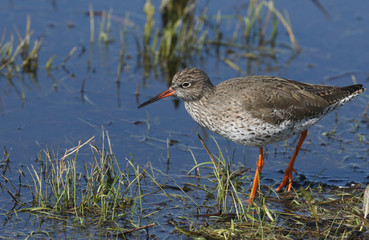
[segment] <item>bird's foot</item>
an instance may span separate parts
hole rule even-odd
[[[296,175],[297,173],[297,171],[293,168],[291,169],[286,169],[286,171],[284,175],[284,177],[280,185],[276,190],[276,192],[281,192],[288,182],[288,191],[289,193],[292,187],[292,170]]]

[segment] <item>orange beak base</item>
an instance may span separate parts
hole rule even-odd
[[[163,98],[173,95],[176,91],[170,88],[166,90],[156,96],[145,102],[139,105],[138,108],[141,108],[147,105],[157,101]]]

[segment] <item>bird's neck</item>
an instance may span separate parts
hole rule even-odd
[[[215,92],[216,90],[216,88],[210,81],[209,84],[205,85],[203,88],[203,94],[201,99],[199,100],[205,100],[205,101],[209,99]]]
[[[215,93],[216,89],[214,85],[210,84],[212,85],[208,85],[203,89],[203,93],[201,98],[197,100],[188,101],[184,101],[184,104],[187,111],[193,119],[203,127],[207,127],[206,120],[209,113],[207,107],[211,101],[212,98]]]

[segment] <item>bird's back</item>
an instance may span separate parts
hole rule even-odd
[[[281,78],[265,76],[250,76],[244,77],[236,78],[225,81],[216,86],[216,92],[213,96],[213,101],[218,103],[225,102],[229,99],[237,102],[247,111],[256,117],[264,120],[272,124],[277,124],[284,121],[289,120],[297,121],[305,118],[314,117],[318,115],[325,114],[342,105],[365,90],[361,84],[352,85],[344,87],[321,85],[316,85],[299,82],[292,80]]]

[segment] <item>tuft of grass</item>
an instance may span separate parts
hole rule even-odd
[[[236,220],[241,222],[256,221],[256,219],[264,219],[266,216],[274,222],[273,212],[267,208],[264,197],[260,197],[260,202],[262,203],[262,207],[255,205],[251,206],[245,203],[248,197],[244,194],[249,192],[243,188],[245,178],[247,178],[244,173],[247,171],[244,167],[237,168],[227,159],[225,157],[215,139],[213,138],[219,152],[218,157],[214,157],[210,152],[199,134],[198,135],[200,140],[211,160],[210,162],[203,162],[198,164],[194,158],[196,165],[189,171],[189,175],[195,168],[199,174],[199,168],[209,165],[213,172],[212,178],[208,178],[212,184],[215,184],[215,197],[217,213],[214,215],[226,217],[234,216]],[[203,189],[207,195],[211,189]],[[254,214],[250,212],[256,212]]]
[[[42,45],[43,39],[41,38],[32,42],[31,41],[31,37],[33,33],[31,30],[31,20],[30,16],[27,16],[26,27],[26,31],[24,37],[16,28],[15,32],[18,38],[18,43],[15,41],[13,32],[11,33],[9,41],[5,42],[6,30],[4,30],[0,44],[0,73],[5,76],[10,80],[15,76],[22,72],[32,74],[30,75],[36,76],[37,74],[39,58],[39,53]]]
[[[299,238],[328,239],[355,239],[358,235],[363,239],[368,237],[369,222],[366,218],[367,206],[367,195],[362,188],[317,187],[313,189],[309,186],[296,190],[292,193],[282,193],[277,197],[262,194],[265,190],[266,186],[260,186],[261,193],[254,205],[249,205],[245,201],[249,192],[248,187],[243,187],[247,176],[242,176],[245,170],[236,168],[226,161],[223,153],[214,139],[219,152],[216,157],[210,153],[200,136],[199,138],[212,161],[199,163],[195,159],[195,165],[189,173],[196,170],[196,177],[211,182],[205,183],[203,187],[198,186],[198,194],[207,195],[206,199],[214,199],[217,212],[209,213],[212,208],[209,204],[209,200],[200,206],[199,212],[206,212],[197,216],[197,222],[192,219],[179,222],[171,221],[177,232],[193,238],[218,239],[291,239]],[[213,174],[204,177],[199,175],[200,168],[210,167]],[[268,188],[269,193],[277,194],[272,189]]]
[[[246,222],[245,217],[241,222],[235,213],[219,214],[204,214],[198,216],[198,223],[191,220],[178,222],[172,221],[170,222],[175,228],[177,232],[192,238],[205,239],[317,239],[367,239],[369,236],[368,232],[369,226],[368,220],[362,216],[362,211],[361,207],[362,203],[363,189],[353,188],[344,189],[335,187],[329,188],[318,188],[312,189],[308,188],[295,191],[294,197],[289,194],[283,194],[279,198],[267,197],[269,208],[264,204],[257,208],[249,208],[246,214],[250,216]],[[268,215],[268,217],[261,217],[264,215]],[[273,219],[269,217],[273,215]]]
[[[168,75],[174,75],[178,68],[182,64],[184,60],[192,56],[196,53],[202,50],[206,37],[207,31],[203,29],[204,25],[204,19],[195,17],[195,1],[182,0],[176,1],[161,1],[160,12],[162,23],[161,27],[155,25],[154,17],[156,12],[155,6],[152,4],[151,0],[147,0],[144,6],[144,11],[146,15],[146,22],[144,31],[143,52],[143,64],[147,71],[153,66],[160,64],[163,68],[168,69]]]
[[[158,186],[160,191],[164,191],[156,180],[152,170],[148,169],[150,165],[142,167],[135,163],[132,156],[126,159],[126,168],[122,169],[113,152],[108,132],[102,130],[102,143],[99,148],[94,142],[94,136],[84,142],[79,141],[78,145],[66,150],[61,154],[57,151],[47,148],[38,156],[37,164],[28,167],[29,174],[21,173],[19,179],[21,188],[17,189],[8,181],[12,185],[8,192],[18,207],[15,213],[40,214],[49,219],[58,219],[62,216],[66,216],[79,226],[87,226],[91,224],[99,226],[111,226],[109,231],[119,235],[154,226],[156,224],[149,224],[141,227],[141,220],[147,218],[154,213],[146,211],[144,216],[143,198],[151,194],[143,191],[143,184],[154,183],[149,187]],[[81,159],[89,146],[93,158],[82,165]],[[127,220],[125,226],[132,225],[131,229],[120,227],[122,218]],[[6,163],[10,156],[5,150],[4,154],[3,163]],[[25,202],[20,199],[25,196],[32,196]],[[147,176],[149,180],[142,183],[142,179]],[[27,185],[21,184],[22,179],[26,181]],[[30,193],[24,193],[25,189]]]
[[[112,11],[114,10],[110,9],[108,12],[104,11],[99,11],[95,12],[92,5],[89,5],[89,9],[88,14],[90,21],[90,43],[94,43],[95,41],[95,16],[100,16],[101,18],[100,28],[98,34],[98,42],[101,43],[108,44],[112,42],[113,42],[113,40],[110,36],[112,21],[111,21],[113,16]]]
[[[151,1],[152,0],[147,0],[144,6],[144,10],[147,20],[144,27],[144,47],[149,46],[149,43],[152,35],[152,31],[154,26],[154,20],[155,8]]]
[[[186,62],[196,56],[200,56],[205,53],[215,50],[216,55],[227,65],[239,72],[249,71],[250,66],[242,67],[238,65],[238,60],[245,58],[251,61],[259,60],[267,58],[274,59],[278,51],[275,50],[280,22],[288,34],[291,44],[291,49],[294,54],[300,51],[299,47],[286,11],[283,15],[276,7],[273,0],[254,0],[250,1],[245,15],[222,15],[220,9],[215,16],[208,16],[206,7],[197,15],[196,2],[187,0],[173,1],[175,0],[161,1],[159,11],[157,11],[151,0],[146,0],[144,7],[144,12],[146,16],[146,23],[144,28],[143,41],[143,49],[138,44],[138,49],[141,53],[143,66],[146,74],[154,67],[159,65],[164,69],[167,74],[167,82],[177,72],[179,68],[186,66]],[[157,12],[161,15],[161,26],[155,23],[154,19]],[[228,29],[223,29],[226,24]],[[234,32],[234,34],[228,34],[228,32]]]
[[[274,48],[278,30],[278,25],[280,21],[287,32],[291,43],[294,50],[299,51],[300,49],[295,36],[292,29],[291,24],[288,20],[288,14],[285,10],[285,16],[276,8],[273,0],[251,0],[249,3],[247,14],[246,16],[242,18],[244,22],[244,26],[243,36],[247,44],[254,42],[260,47],[265,46],[269,44]]]

